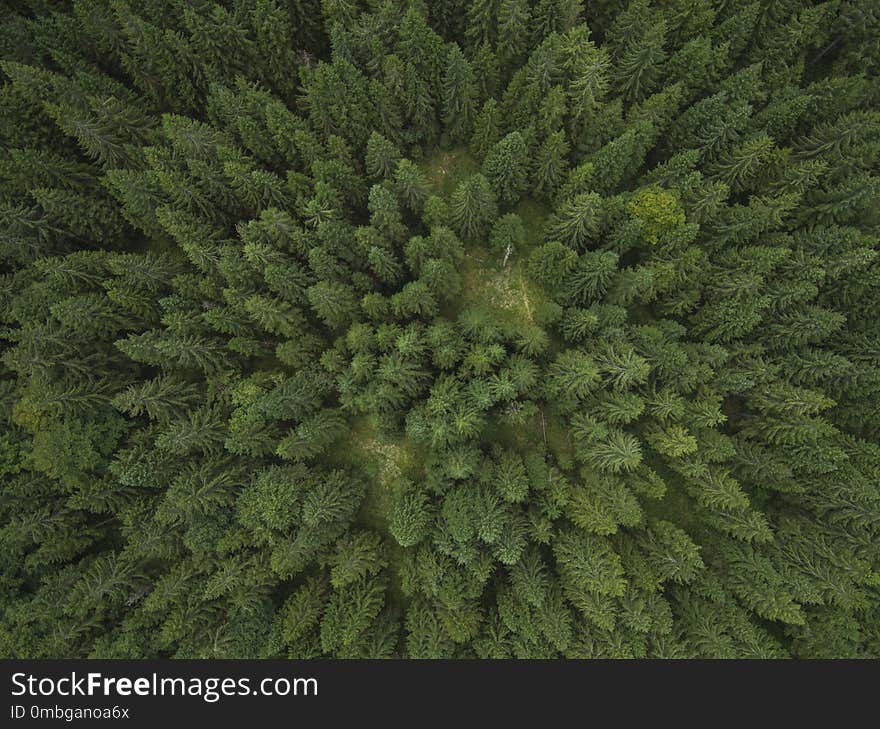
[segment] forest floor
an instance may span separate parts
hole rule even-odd
[[[513,251],[505,263],[503,254],[491,250],[485,242],[472,242],[465,245],[465,256],[459,271],[462,277],[462,295],[442,313],[454,320],[462,310],[472,307],[485,308],[498,321],[518,328],[536,324],[536,311],[547,299],[539,286],[530,281],[525,268],[530,251],[542,242],[543,228],[549,210],[541,203],[526,196],[511,211],[521,216],[526,232],[526,240],[522,250]],[[422,471],[422,453],[420,448],[402,435],[389,437],[381,433],[369,417],[363,416],[354,421],[343,459],[367,479],[367,492],[357,520],[366,528],[388,535],[388,521],[395,484],[404,479],[418,480]],[[451,150],[440,150],[421,161],[420,165],[434,193],[448,200],[461,180],[479,171],[479,164],[464,147]],[[564,449],[567,438],[552,421],[552,414],[541,412],[522,425],[494,427],[485,437],[508,447],[523,448],[542,441],[553,450]],[[400,572],[403,550],[389,534],[390,603],[402,607],[406,601],[401,591]]]
[[[429,182],[433,193],[448,200],[458,184],[464,179],[480,171],[480,164],[469,152],[465,147],[458,147],[450,150],[439,150],[423,159],[419,166]]]
[[[500,213],[514,212],[521,218],[525,231],[525,242],[521,250],[514,250],[505,262],[503,252],[492,251],[485,240],[465,244],[465,257],[459,269],[462,277],[462,292],[456,302],[442,312],[448,318],[455,319],[461,311],[470,308],[482,308],[491,313],[493,319],[516,328],[536,325],[540,308],[547,300],[547,296],[540,286],[530,280],[525,265],[532,250],[543,243],[544,227],[550,211],[544,203],[525,195],[512,210],[502,209]],[[570,440],[566,429],[561,428],[553,413],[545,408],[520,426],[496,424],[485,434],[486,440],[516,449],[529,449],[541,443],[564,460],[570,458]],[[448,200],[460,181],[480,170],[479,164],[464,147],[451,150],[441,150],[425,158],[420,165],[434,193]],[[551,338],[551,350],[560,345]]]
[[[524,265],[531,250],[542,242],[543,227],[548,214],[547,206],[526,196],[510,211],[519,215],[525,227],[526,241],[523,250],[513,251],[505,264],[503,252],[492,252],[484,242],[470,243],[465,246],[465,257],[460,270],[462,277],[462,294],[455,307],[444,313],[453,317],[463,309],[471,307],[483,307],[498,315],[500,320],[512,324],[534,324],[534,308],[543,298],[543,294],[528,279]],[[465,147],[449,150],[439,150],[422,161],[420,166],[433,192],[447,200],[460,182],[480,170],[479,164]]]
[[[367,491],[358,516],[358,522],[364,527],[387,536],[390,581],[388,596],[389,601],[396,606],[401,606],[406,602],[401,590],[400,572],[403,549],[389,533],[388,522],[395,485],[403,479],[416,477],[421,468],[422,450],[403,435],[391,438],[380,434],[369,416],[360,416],[352,423],[344,459],[367,479]]]

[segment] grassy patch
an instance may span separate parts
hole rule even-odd
[[[526,233],[526,242],[523,250],[516,251],[504,265],[503,256],[492,251],[483,243],[468,245],[461,269],[463,288],[461,299],[443,313],[453,319],[462,308],[473,306],[484,306],[498,314],[500,320],[513,324],[530,324],[534,322],[534,304],[543,294],[527,279],[524,263],[530,251],[541,242],[544,223],[548,214],[546,206],[530,198],[524,198],[513,210],[523,221]],[[447,199],[462,180],[479,171],[479,165],[466,148],[461,147],[450,150],[441,150],[425,158],[420,164],[433,192]]]
[[[540,203],[526,197],[512,210],[522,218],[526,234],[525,244],[505,261],[503,253],[491,250],[484,244],[473,244],[466,246],[465,257],[460,270],[462,277],[462,293],[458,308],[481,306],[490,309],[500,321],[517,326],[531,325],[535,323],[535,308],[547,298],[541,288],[530,280],[526,271],[526,261],[532,249],[541,243],[543,226],[547,215],[546,208]]]
[[[403,437],[385,438],[378,433],[370,417],[361,416],[354,419],[343,450],[338,453],[338,459],[353,468],[366,478],[368,483],[367,492],[359,517],[363,526],[385,533],[387,529],[387,516],[390,511],[392,492],[395,483],[402,478],[413,478],[420,467],[422,457],[416,446]]]
[[[440,150],[424,159],[419,166],[426,177],[433,193],[445,198],[449,197],[462,180],[480,171],[480,165],[463,146],[450,150]]]
[[[498,321],[513,325],[524,326],[534,324],[534,308],[543,295],[529,280],[525,273],[523,259],[515,254],[502,266],[503,256],[483,246],[468,246],[460,271],[462,278],[462,294],[458,303],[459,309],[471,307],[482,307],[492,311]]]
[[[339,458],[367,479],[366,494],[357,517],[358,525],[384,535],[388,546],[389,576],[389,603],[402,607],[405,600],[401,590],[400,569],[404,550],[388,532],[388,517],[391,511],[393,492],[396,483],[403,478],[417,479],[422,466],[423,456],[420,449],[404,437],[387,438],[380,435],[370,417],[362,416],[354,419],[344,450]]]

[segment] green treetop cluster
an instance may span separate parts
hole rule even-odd
[[[599,0],[142,0],[9,0],[0,13],[0,655],[16,657],[880,657],[880,7],[876,0]]]

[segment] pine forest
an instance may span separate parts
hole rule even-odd
[[[0,18],[0,656],[11,658],[877,658],[880,648],[880,0],[2,0]]]

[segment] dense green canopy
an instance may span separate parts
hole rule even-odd
[[[67,0],[8,0],[0,11],[0,653],[15,657],[880,657],[880,4],[875,0],[599,0]]]

